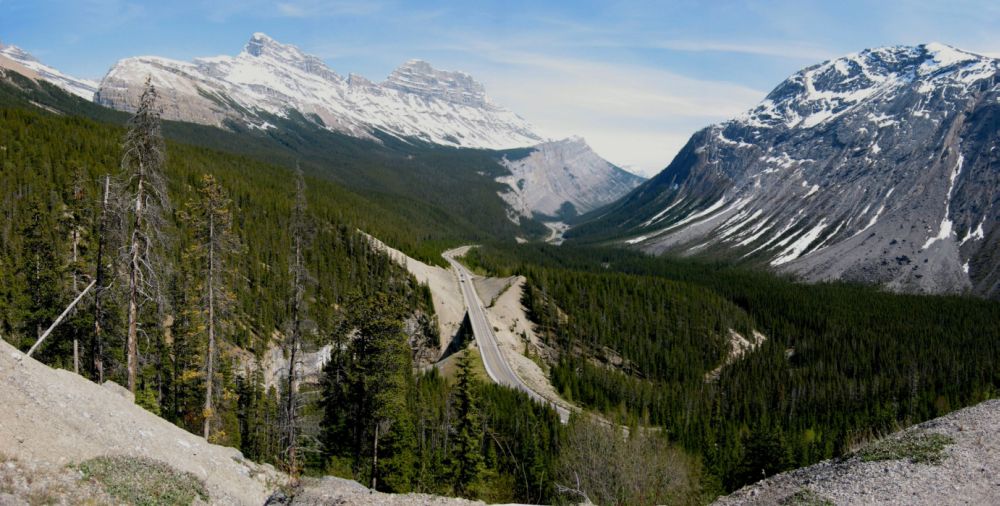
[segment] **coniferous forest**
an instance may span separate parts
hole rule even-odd
[[[699,503],[774,473],[848,453],[864,440],[996,396],[1000,387],[1000,304],[970,297],[899,295],[840,282],[814,285],[722,264],[652,257],[624,250],[502,242],[516,233],[535,238],[545,231],[532,219],[516,226],[507,219],[490,183],[457,191],[499,169],[484,151],[362,143],[289,125],[284,138],[264,138],[159,120],[153,88],[135,115],[112,112],[12,74],[0,81],[0,337],[25,351],[31,347],[71,301],[88,292],[34,354],[42,363],[128,386],[141,406],[212,442],[239,448],[249,459],[276,464],[293,476],[336,474],[384,491],[457,495],[495,502]],[[512,389],[486,383],[476,371],[475,349],[457,352],[455,374],[417,366],[418,351],[439,342],[430,290],[369,243],[361,230],[436,264],[443,248],[484,241],[464,258],[467,265],[485,274],[526,276],[523,304],[546,346],[557,352],[546,368],[559,394],[591,412],[562,425],[555,411]],[[761,337],[752,351],[731,358],[732,335]],[[296,356],[329,352],[322,370],[304,370]]]

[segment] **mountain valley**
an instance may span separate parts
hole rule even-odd
[[[796,71],[745,114],[698,130],[665,169],[647,180],[602,157],[580,136],[550,139],[516,113],[495,102],[473,76],[409,59],[380,82],[335,72],[326,61],[257,31],[238,54],[191,59],[139,56],[120,59],[99,82],[73,78],[14,46],[0,46],[0,398],[16,408],[0,415],[0,441],[0,503],[47,503],[214,504],[851,504],[900,501],[977,502],[993,496],[996,438],[991,436],[1000,388],[1000,84],[1000,60],[935,43],[867,49]],[[915,435],[937,444],[928,460],[867,458]]]

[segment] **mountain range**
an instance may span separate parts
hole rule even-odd
[[[1000,294],[1000,177],[997,127],[1000,122],[1000,61],[938,44],[870,49],[809,67],[784,80],[758,105],[735,119],[697,131],[665,170],[567,235],[583,241],[612,241],[654,253],[711,256],[761,265],[813,281],[844,280],[878,284],[900,291]]]
[[[787,272],[809,281],[845,280],[880,285],[899,291],[973,293],[995,297],[1000,291],[1000,248],[996,125],[1000,119],[1000,61],[939,44],[868,49],[803,69],[779,84],[760,104],[734,119],[697,131],[668,167],[646,182],[598,156],[582,139],[547,140],[520,116],[491,101],[481,83],[465,73],[438,70],[422,60],[407,61],[379,84],[354,74],[344,78],[318,58],[256,32],[238,55],[201,58],[188,62],[148,56],[118,61],[99,84],[74,78],[45,65],[13,45],[0,49],[0,63],[50,82],[70,92],[117,110],[132,111],[147,78],[159,89],[165,118],[238,131],[274,132],[295,123],[381,144],[392,138],[403,144],[492,150],[499,169],[478,172],[496,183],[510,220],[570,221],[575,225],[565,236],[579,243],[615,243],[652,253],[719,258]]]

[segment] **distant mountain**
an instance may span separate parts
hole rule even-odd
[[[698,131],[665,170],[568,235],[582,241],[620,241],[649,252],[712,255],[761,264],[817,281],[838,279],[880,284],[897,290],[925,292],[972,292],[985,295],[1000,296],[1000,111],[1000,61],[935,43],[911,47],[900,46],[866,50],[804,69],[781,83],[756,107],[736,119]]]
[[[0,45],[0,67],[11,68],[30,77],[44,80],[87,100],[93,100],[98,84],[93,81],[72,77],[42,63],[33,56],[17,46],[6,46]]]
[[[500,194],[520,216],[540,215],[565,219],[590,211],[613,202],[640,184],[644,179],[621,169],[597,155],[582,138],[575,137],[567,139],[539,144],[520,156],[507,155],[501,162],[512,174],[496,179],[509,186],[509,190]]]
[[[255,33],[238,56],[218,56],[185,62],[156,57],[138,57],[120,60],[101,81],[95,101],[116,109],[130,111],[134,109],[147,75],[161,91],[165,118],[223,127],[232,122],[260,129],[273,128],[267,119],[273,115],[284,117],[292,110],[331,130],[357,137],[375,139],[377,132],[448,146],[499,149],[529,146],[544,140],[524,119],[487,98],[484,87],[467,74],[437,70],[425,61],[411,60],[395,70],[384,83],[376,83],[357,75],[341,77],[318,58],[304,53],[294,46],[280,43],[262,33]]]

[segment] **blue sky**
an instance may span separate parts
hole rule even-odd
[[[153,2],[122,0],[0,0],[0,42],[21,46],[46,63],[75,76],[100,78],[114,62],[123,57],[152,54],[180,59],[239,52],[252,32],[260,31],[325,59],[338,74],[359,73],[378,82],[407,58],[424,58],[439,68],[468,71],[485,84],[492,99],[522,115],[551,138],[582,134],[603,157],[650,175],[665,166],[694,130],[749,109],[786,76],[805,66],[868,47],[940,41],[966,50],[1000,56],[1000,2],[959,0],[811,1],[529,1],[279,0],[162,0]]]

